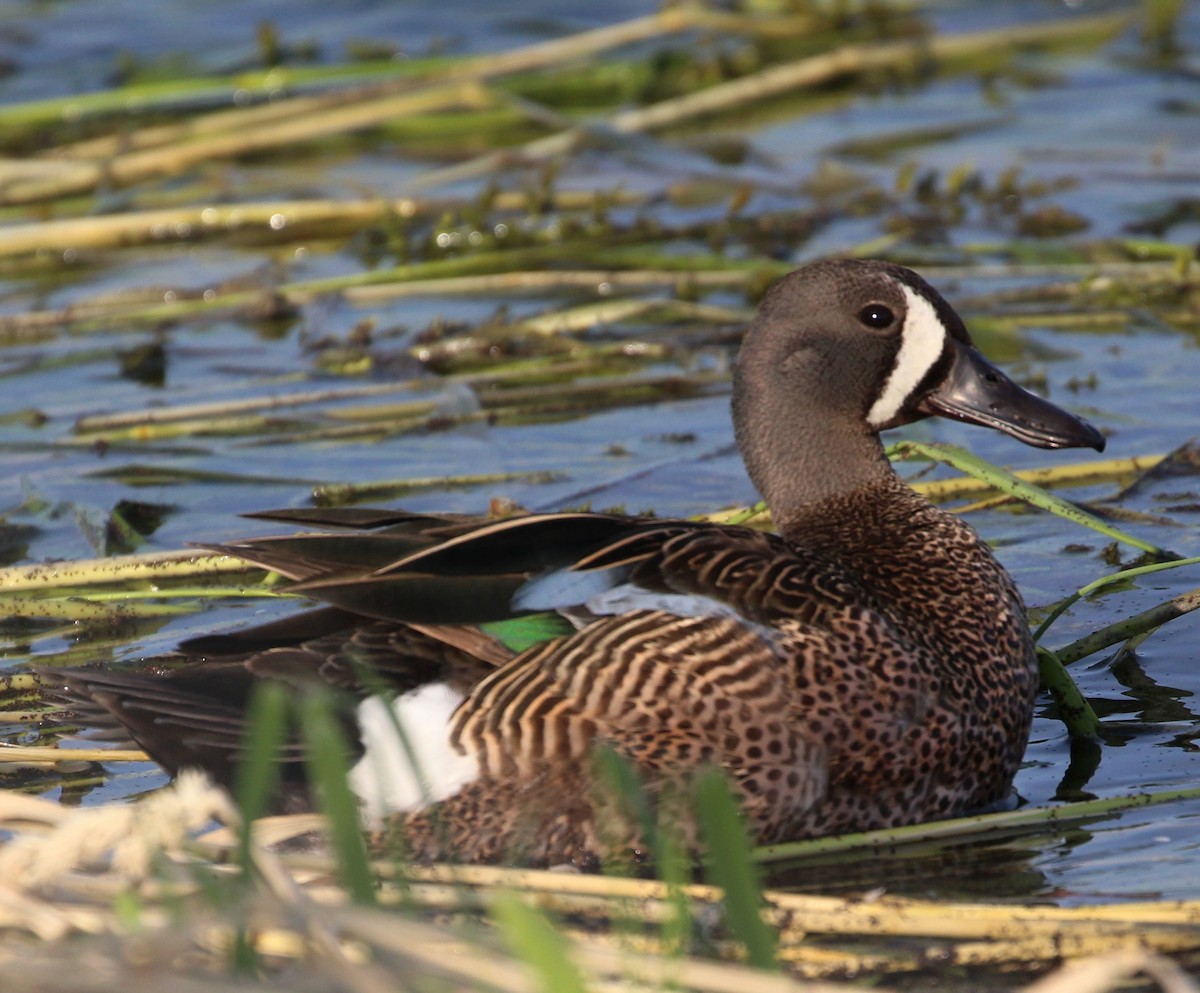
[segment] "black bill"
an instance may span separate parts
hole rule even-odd
[[[950,369],[940,382],[918,402],[917,407],[923,413],[948,417],[993,428],[1008,434],[1029,445],[1044,448],[1091,447],[1101,452],[1105,446],[1105,438],[1094,426],[1018,385],[992,364],[973,346],[954,339],[948,339],[951,356]]]

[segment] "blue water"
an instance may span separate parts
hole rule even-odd
[[[539,510],[580,503],[689,515],[755,498],[734,451],[724,393],[519,426],[478,426],[370,443],[248,445],[239,437],[188,439],[103,451],[72,445],[74,420],[83,414],[306,390],[340,381],[316,377],[303,339],[316,333],[343,337],[365,316],[396,332],[399,345],[435,319],[478,323],[505,303],[515,317],[562,305],[561,298],[412,297],[360,307],[330,300],[312,304],[288,331],[276,337],[245,321],[226,319],[169,331],[166,386],[143,386],[121,377],[111,358],[17,375],[23,361],[144,344],[153,334],[115,326],[103,334],[0,349],[0,414],[34,407],[48,419],[37,427],[0,419],[0,515],[38,528],[22,557],[29,562],[93,554],[74,514],[80,508],[102,514],[121,498],[174,505],[148,551],[266,530],[235,518],[238,511],[306,503],[308,488],[292,479],[369,481],[404,477],[552,470],[565,475],[559,482],[420,492],[403,501],[414,509],[482,510],[498,494]],[[1135,28],[1093,53],[1025,61],[1037,80],[947,78],[808,115],[780,112],[723,129],[754,152],[729,174],[772,181],[748,206],[752,210],[811,208],[801,184],[831,166],[890,189],[902,163],[924,170],[976,169],[989,184],[1009,169],[1053,189],[1046,200],[1086,217],[1090,226],[1074,239],[1108,238],[1195,191],[1200,177],[1200,11],[1188,7],[1179,38],[1186,52],[1174,66],[1145,66]],[[391,40],[408,55],[499,50],[647,13],[648,3],[524,4],[519,18],[467,0],[431,3],[204,2],[193,0],[10,2],[0,10],[0,56],[14,67],[0,82],[0,122],[5,104],[83,92],[106,85],[122,52],[179,74],[234,71],[254,64],[256,24],[274,20],[285,43],[318,42],[318,59],[338,62],[353,39]],[[1128,657],[1087,659],[1073,669],[1106,721],[1099,766],[1087,777],[1072,760],[1062,725],[1041,711],[1017,789],[1028,803],[1194,785],[1199,774],[1200,621],[1189,617],[1164,627]],[[913,880],[878,878],[884,867],[866,868],[861,883],[949,894],[1009,881],[1019,894],[1077,902],[1122,897],[1196,897],[1200,891],[1195,804],[1179,803],[1103,819],[1073,831],[1021,839],[928,867]],[[1067,333],[1032,324],[1008,350],[1006,364],[1018,374],[1042,373],[1046,392],[1109,430],[1112,458],[1166,452],[1197,434],[1197,337],[1134,308],[1117,329]],[[104,293],[151,286],[200,288],[262,272],[264,252],[218,243],[108,252],[48,282],[0,269],[0,315],[60,307]],[[1105,540],[1056,518],[1000,509],[972,515],[1037,608],[1111,571],[1097,556]],[[293,163],[277,158],[222,165],[227,187],[247,197],[396,195],[429,165],[392,149],[338,152]],[[578,157],[562,171],[566,186],[660,190],[680,172],[722,172],[689,138],[645,137]],[[1187,476],[1155,484],[1121,505],[1171,518],[1175,523],[1129,523],[1128,528],[1183,555],[1199,555],[1200,483]],[[1194,569],[1148,577],[1121,594],[1077,604],[1046,639],[1054,647],[1200,584]],[[939,422],[913,426],[907,436],[957,442],[1000,464],[1029,467],[1092,457],[1037,452],[986,431]],[[147,630],[113,651],[122,660],[168,649],[179,637],[282,608],[253,602],[221,606]],[[932,6],[929,16],[942,31],[962,31],[1069,13],[1069,6],[1038,2],[991,4],[981,1]],[[87,473],[134,462],[276,477],[272,483],[131,487]],[[288,279],[306,279],[363,269],[351,242],[271,254]],[[778,248],[796,262],[880,237],[880,216],[839,218],[806,241]],[[973,125],[963,133],[869,159],[846,149],[853,140],[949,124]],[[963,244],[1006,242],[1012,232],[974,206],[930,258]],[[954,274],[936,280],[953,300],[1033,283],[1034,277]],[[87,801],[136,793],[161,779],[146,770],[116,777]],[[719,215],[725,204],[689,207],[663,202],[647,210],[665,223]],[[660,372],[720,364],[727,356],[711,345],[664,363]],[[1183,247],[1200,240],[1200,221],[1172,226],[1165,237]],[[0,643],[7,667],[28,660],[23,641]],[[448,410],[464,403],[464,387],[437,387]],[[19,513],[32,493],[63,512]],[[115,210],[148,194],[137,188],[108,201]],[[1115,486],[1072,492],[1082,500],[1111,495]],[[61,650],[67,636],[36,644],[35,654]],[[1092,376],[1096,384],[1073,393],[1067,384]],[[739,305],[735,296],[713,294],[707,302]]]

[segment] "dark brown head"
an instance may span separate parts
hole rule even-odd
[[[833,260],[808,265],[779,280],[764,297],[743,341],[734,380],[733,412],[736,436],[752,480],[775,510],[854,490],[886,472],[877,432],[933,415],[944,416],[992,427],[1035,447],[1104,447],[1104,437],[1087,422],[1016,385],[976,350],[960,318],[933,287],[909,269],[877,261]]]

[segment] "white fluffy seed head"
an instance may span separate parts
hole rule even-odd
[[[947,331],[930,300],[901,282],[900,286],[906,298],[906,317],[902,331],[901,344],[891,371],[878,398],[869,411],[867,419],[870,426],[877,429],[886,425],[894,419],[910,395],[940,357],[945,346]]]

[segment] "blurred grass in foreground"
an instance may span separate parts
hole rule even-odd
[[[1200,332],[1194,246],[1163,237],[1177,218],[1168,212],[1121,238],[1087,238],[1087,222],[1055,202],[1060,189],[1011,170],[897,168],[891,185],[829,162],[796,187],[754,167],[749,143],[706,141],[713,126],[785,120],[952,74],[1038,85],[1038,59],[1097,48],[1128,25],[1128,15],[1078,16],[961,36],[938,36],[909,5],[816,5],[788,14],[752,3],[721,11],[686,4],[596,31],[488,56],[373,60],[329,66],[276,65],[281,50],[263,33],[264,69],[238,76],[164,79],[133,65],[127,84],[94,94],[6,107],[0,125],[0,276],[36,290],[37,308],[0,315],[0,380],[15,383],[50,371],[107,369],[117,359],[105,336],[143,334],[143,346],[118,357],[122,377],[160,384],[175,341],[226,319],[276,335],[328,300],[365,310],[398,298],[479,296],[499,304],[490,319],[397,332],[366,319],[346,335],[313,342],[306,372],[223,401],[143,404],[81,416],[51,440],[42,408],[6,411],[0,421],[29,431],[0,451],[105,452],[137,458],[95,473],[126,488],[278,484],[279,478],[194,468],[217,445],[315,447],[479,424],[524,424],[725,391],[726,369],[692,363],[697,352],[728,354],[755,299],[790,263],[776,260],[847,215],[871,220],[873,235],[844,251],[919,265],[930,279],[1020,277],[1022,285],[957,301],[988,353],[1009,359],[1024,353],[1023,327],[1116,333],[1138,312],[1187,335]],[[5,991],[290,990],[673,990],[754,993],[810,989],[801,979],[969,989],[1025,986],[1029,993],[1114,989],[1140,974],[1176,993],[1198,988],[1166,954],[1194,963],[1200,953],[1200,907],[1193,902],[1097,904],[1081,908],[915,901],[886,895],[806,896],[761,889],[763,867],[850,867],[869,856],[900,864],[984,841],[1058,833],[1139,806],[1197,798],[1191,788],[1023,809],[902,829],[750,850],[718,777],[702,783],[701,833],[710,841],[706,886],[669,832],[661,831],[657,880],[368,860],[327,705],[305,698],[300,719],[270,692],[259,700],[236,807],[191,775],[138,803],[75,810],[10,789],[0,793],[0,906]],[[76,666],[136,641],[169,618],[233,597],[277,597],[271,577],[205,552],[129,554],[152,536],[158,507],[126,501],[99,515],[75,507],[97,559],[0,569],[6,652]],[[968,475],[913,484],[935,499],[1050,509],[1114,542],[1110,572],[1063,602],[1037,609],[1042,638],[1076,598],[1160,568],[1195,568],[1106,517],[1111,505],[1080,509],[1046,490],[1143,478],[1167,457],[1158,454],[1011,474],[961,451],[903,442],[896,455],[948,461]],[[229,192],[213,164],[340,156],[396,145],[427,166],[389,195],[336,200]],[[1063,665],[1114,645],[1135,644],[1200,604],[1196,589],[1044,652],[1043,672],[1075,737],[1097,730]],[[202,244],[246,255],[250,263],[229,279],[98,293],[86,276],[175,246]],[[0,754],[35,790],[103,783],[138,752],[6,746]],[[262,817],[288,724],[304,728],[325,816]],[[559,175],[571,159],[621,150],[651,158],[665,141],[688,165],[638,189],[620,183],[582,190]],[[497,488],[506,478],[479,474],[355,482],[300,471],[290,482],[320,503],[348,503],[458,486]],[[865,137],[844,150],[862,162],[972,133],[987,121],[961,121]],[[1172,64],[1180,4],[1147,2],[1136,56],[1149,66]],[[30,483],[22,506],[3,513],[18,558],[61,508]],[[299,249],[326,254],[352,245],[354,271],[315,278],[263,263]],[[35,680],[18,672],[4,676],[3,719],[31,726],[46,716]],[[532,295],[552,301],[542,312],[513,318],[506,309]],[[989,240],[948,238],[967,217]],[[42,303],[51,290],[80,283],[67,303]],[[296,851],[295,839],[316,835],[326,853]],[[449,389],[467,391],[475,406],[446,404]],[[753,507],[722,515],[768,525]],[[1121,546],[1145,556],[1122,564]]]

